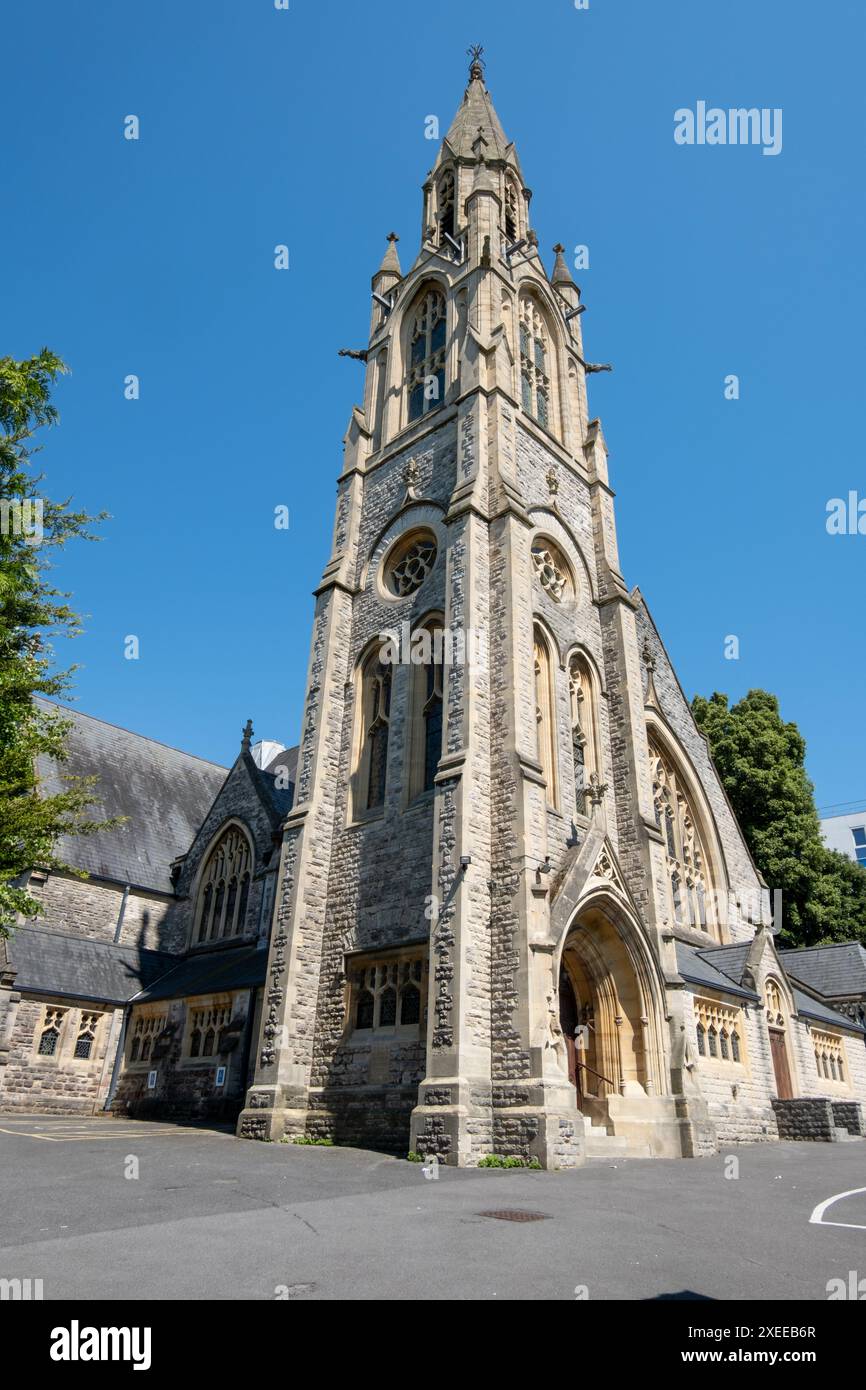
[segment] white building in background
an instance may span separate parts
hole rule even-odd
[[[821,829],[823,840],[829,848],[838,850],[866,868],[866,802],[859,809],[821,819]]]

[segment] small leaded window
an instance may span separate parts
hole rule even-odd
[[[445,297],[437,290],[431,289],[426,292],[415,310],[409,347],[408,396],[409,400],[408,415],[410,421],[420,418],[443,403],[445,390],[446,316]]]
[[[95,1043],[96,1033],[100,1017],[99,1013],[82,1012],[74,1050],[74,1057],[81,1059],[87,1059],[91,1057],[93,1048]]]
[[[550,379],[548,365],[547,335],[542,317],[533,298],[526,296],[521,303],[520,326],[520,351],[521,397],[523,409],[545,427],[550,428]]]
[[[731,1050],[732,1060],[735,1062],[740,1062],[741,1058],[740,1051],[740,1041],[739,1034],[734,1030],[731,1035]]]
[[[696,1033],[697,1031],[697,1042],[698,1052],[700,1056],[706,1056],[706,1032],[702,1024],[698,1023]]]
[[[46,1008],[45,1019],[38,1047],[38,1054],[42,1056],[54,1056],[57,1051],[61,1033],[62,1025],[66,1010],[62,1008],[52,1008]]]

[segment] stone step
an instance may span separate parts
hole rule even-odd
[[[583,1116],[585,1140],[585,1154],[587,1158],[642,1157],[651,1157],[648,1145],[630,1143],[626,1137],[609,1134],[603,1126],[594,1124],[589,1116]]]

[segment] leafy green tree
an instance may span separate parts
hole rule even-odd
[[[731,708],[726,695],[716,692],[708,699],[697,695],[692,702],[692,714],[709,743],[710,750],[756,865],[771,888],[782,891],[783,945],[794,946],[857,938],[866,941],[866,871],[845,856],[829,850],[822,842],[813,786],[805,770],[805,741],[795,723],[782,720],[777,697],[763,690],[752,690]]]
[[[90,821],[85,813],[92,800],[93,778],[66,778],[63,792],[50,796],[37,795],[36,757],[47,755],[62,762],[66,755],[64,741],[70,722],[58,713],[45,711],[34,704],[33,697],[66,695],[74,669],[54,671],[52,638],[78,635],[79,620],[50,578],[52,555],[73,537],[91,539],[90,523],[104,519],[69,509],[69,499],[57,503],[44,495],[42,474],[32,472],[32,459],[41,446],[31,443],[35,430],[55,424],[59,416],[50,398],[52,384],[67,368],[58,356],[45,347],[37,356],[21,361],[0,357],[0,755],[0,935],[8,935],[18,913],[33,917],[40,904],[15,882],[25,871],[37,865],[76,873],[54,855],[60,834],[89,833],[111,823]]]

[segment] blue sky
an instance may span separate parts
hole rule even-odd
[[[56,394],[63,419],[41,455],[52,493],[113,514],[100,544],[68,549],[57,577],[87,617],[87,634],[58,653],[82,663],[76,686],[81,709],[201,755],[230,763],[249,713],[259,736],[294,742],[300,721],[314,589],[328,553],[343,434],[363,371],[336,352],[366,342],[370,280],[393,227],[406,266],[418,250],[420,186],[436,152],[423,133],[430,113],[446,128],[464,92],[469,42],[484,43],[488,85],[533,191],[533,219],[548,268],[553,242],[589,245],[590,268],[580,271],[587,356],[616,370],[590,379],[590,404],[606,428],[625,579],[643,589],[687,694],[770,688],[806,735],[819,806],[866,798],[866,752],[861,735],[865,536],[828,536],[827,500],[866,490],[861,421],[864,294],[862,57],[866,18],[858,0],[592,1],[585,12],[569,1],[414,4],[293,1],[287,13],[268,0],[162,0],[17,3],[4,16],[4,214],[0,228],[4,284],[0,352],[23,358],[48,343],[73,369]],[[673,112],[697,104],[783,108],[783,152],[773,158],[750,146],[677,146]],[[291,270],[273,270],[275,244],[290,246]],[[140,375],[141,399],[124,400],[126,374]],[[140,141],[123,140],[127,114],[141,118]],[[125,635],[140,637],[140,660],[123,659]],[[276,505],[290,507],[290,530],[273,529]],[[724,399],[724,378],[739,375],[740,400]],[[739,637],[740,659],[724,659],[726,635]]]

